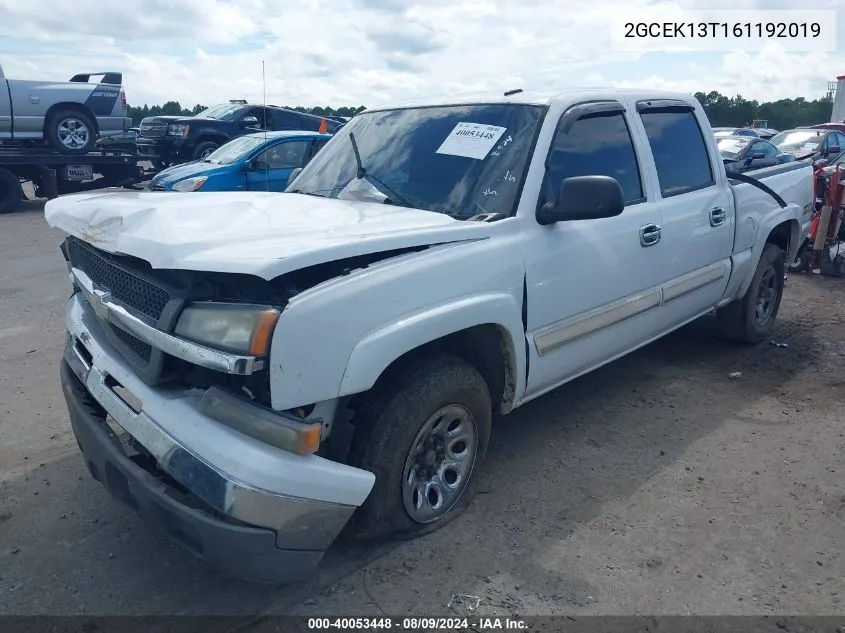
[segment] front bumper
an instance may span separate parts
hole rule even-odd
[[[62,382],[73,429],[92,475],[116,497],[129,505],[146,521],[207,562],[243,579],[268,582],[287,582],[305,578],[318,562],[373,486],[373,474],[314,456],[303,457],[271,447],[208,418],[196,410],[202,393],[151,388],[138,379],[107,342],[94,312],[78,292],[69,300],[67,310],[68,341],[62,366]],[[118,424],[113,429],[106,421],[107,413]],[[127,446],[140,447],[136,456]]]
[[[158,160],[165,162],[171,162],[183,160],[190,160],[193,146],[188,140],[182,137],[170,137],[152,138],[138,137],[136,140],[136,146],[139,157],[147,159]]]

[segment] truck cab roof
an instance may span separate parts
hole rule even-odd
[[[506,91],[465,93],[418,98],[392,103],[387,103],[374,107],[369,107],[366,112],[394,109],[463,105],[490,104],[518,104],[544,106],[549,106],[558,101],[584,100],[597,99],[601,100],[616,99],[622,96],[644,99],[664,99],[681,100],[693,106],[698,104],[691,95],[685,93],[655,90],[609,88],[595,88],[573,89],[562,91],[523,90],[518,92]]]

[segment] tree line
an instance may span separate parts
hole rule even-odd
[[[802,97],[761,103],[755,100],[748,100],[741,96],[728,97],[715,91],[708,93],[698,92],[694,95],[701,103],[713,127],[738,127],[750,124],[754,120],[768,120],[769,126],[781,130],[820,123],[829,121],[832,105],[830,95],[810,101]],[[184,107],[177,101],[169,101],[162,105],[129,106],[128,113],[136,127],[144,117],[164,115],[193,116],[207,107],[198,103],[190,109]],[[364,110],[365,106],[353,107],[346,106],[335,108],[328,106],[307,107],[297,106],[289,109],[321,116],[334,116],[351,117]]]
[[[748,100],[739,95],[730,98],[715,91],[707,93],[698,92],[694,95],[702,105],[713,127],[739,127],[748,125],[755,120],[767,120],[770,127],[781,130],[829,122],[832,110],[832,101],[829,95],[818,99],[808,100],[802,97],[761,103],[755,100]]]
[[[162,105],[128,106],[128,115],[132,120],[134,126],[138,126],[143,118],[154,116],[192,116],[209,107],[198,103],[191,108],[184,107],[177,101],[169,101]],[[289,109],[321,116],[330,116],[351,117],[364,110],[365,106],[353,107],[346,106],[337,108],[316,106],[308,108],[300,106],[291,107],[285,106]]]

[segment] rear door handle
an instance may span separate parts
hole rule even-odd
[[[723,208],[717,207],[710,210],[709,215],[710,227],[716,227],[724,224],[727,218],[727,212]]]
[[[661,226],[654,224],[649,224],[641,227],[640,230],[640,243],[642,247],[648,247],[657,244],[661,239]]]

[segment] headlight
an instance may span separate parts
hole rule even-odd
[[[190,192],[199,190],[206,181],[208,177],[202,176],[198,177],[194,177],[185,179],[174,184],[171,189],[174,191],[185,192]]]
[[[169,124],[167,130],[167,136],[187,136],[189,131],[189,124],[180,123],[178,124]]]
[[[191,305],[183,310],[178,320],[175,330],[177,335],[222,351],[259,356],[264,356],[268,353],[272,333],[280,313],[277,309],[265,306],[228,304],[208,302]]]

